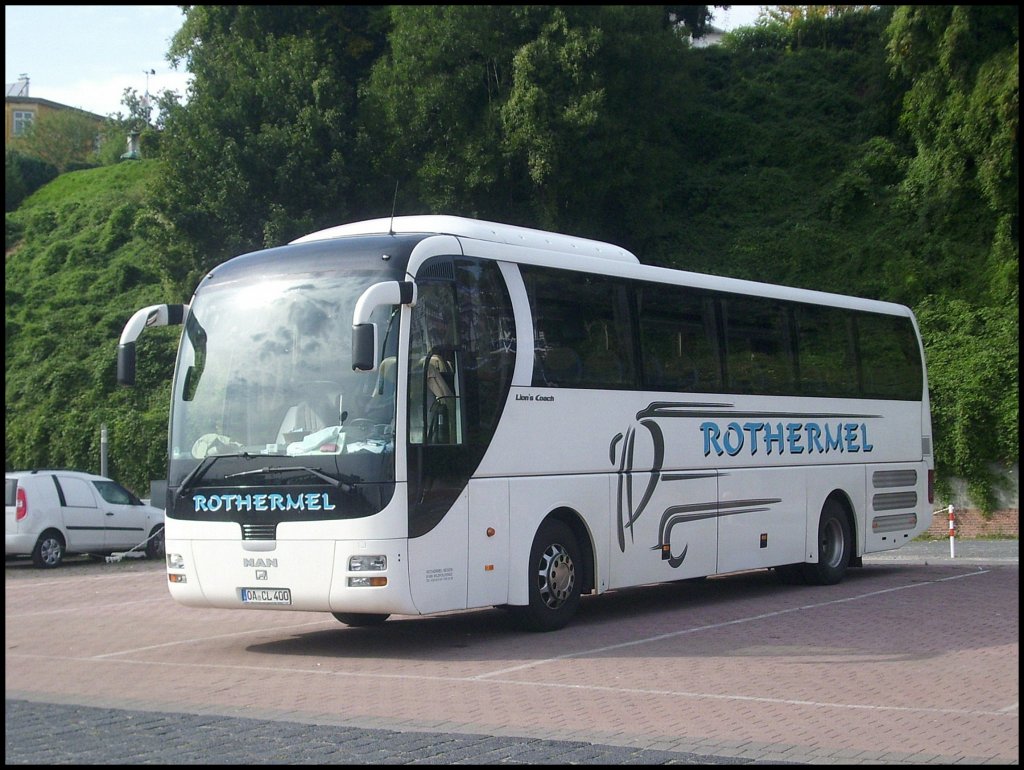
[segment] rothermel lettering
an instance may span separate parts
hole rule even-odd
[[[272,494],[259,493],[255,494],[233,494],[193,495],[193,503],[195,512],[244,511],[326,511],[335,510],[336,506],[330,502],[327,493]]]
[[[814,454],[871,452],[874,446],[869,442],[866,424],[841,422],[831,423],[803,422],[773,423],[750,421],[741,423],[734,420],[723,427],[714,422],[703,422],[700,426],[703,438],[703,452],[705,457],[711,454],[734,456],[742,454],[753,455],[763,452],[767,455],[798,454]]]

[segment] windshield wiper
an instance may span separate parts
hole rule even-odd
[[[278,467],[267,467],[242,471],[227,475],[225,479],[233,478],[258,474],[264,474],[290,472],[307,472],[329,483],[333,486],[342,488],[345,491],[352,491],[353,485],[342,482],[342,480],[329,475],[318,470],[307,466],[280,466]]]
[[[201,479],[217,460],[229,457],[242,457],[248,459],[255,457],[247,452],[218,455],[208,455],[199,463],[193,469],[182,481],[179,488],[179,492],[183,492],[191,487]]]

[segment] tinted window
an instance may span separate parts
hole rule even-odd
[[[487,446],[495,430],[510,387],[514,368],[516,347],[515,326],[510,297],[498,266],[492,262],[460,259],[455,262],[457,286],[458,320],[464,356],[464,378],[467,439],[469,443]]]
[[[733,392],[778,395],[795,393],[795,368],[788,319],[783,303],[767,299],[731,295],[722,300],[727,359],[726,364],[728,391]]]
[[[409,537],[417,537],[431,530],[440,521],[464,489],[487,449],[508,397],[515,365],[516,341],[511,299],[499,266],[495,262],[455,257],[437,257],[423,264],[417,277],[418,298],[410,313],[409,356]]]
[[[634,362],[627,282],[603,276],[523,266],[522,271],[533,315],[535,359],[533,382],[534,386],[593,388],[629,388],[639,386]]]
[[[917,400],[922,397],[923,373],[917,336],[910,318],[673,285],[641,282],[562,270],[521,266],[533,315],[535,356],[533,379],[534,386],[596,388],[640,388],[663,391]],[[639,355],[634,354],[631,318],[635,317]],[[642,381],[635,370],[642,367]]]
[[[868,398],[915,400],[921,398],[923,381],[920,353],[911,322],[908,318],[894,316],[858,314],[856,318],[862,393]]]
[[[417,301],[412,309],[410,322],[409,365],[409,438],[412,443],[463,444],[464,422],[459,418],[461,406],[461,368],[464,363],[456,318],[458,312],[453,281],[418,281]]]
[[[713,392],[722,390],[722,378],[713,302],[710,294],[683,287],[653,284],[638,284],[637,289],[637,303],[645,387],[656,390]]]
[[[511,301],[499,268],[494,262],[443,258],[425,263],[418,281],[418,299],[412,309],[410,327],[409,436],[412,443],[486,445],[490,440],[505,402],[515,363],[516,340]]]
[[[798,336],[798,364],[800,395],[834,397],[856,397],[858,393],[858,380],[851,314],[839,309],[809,305],[800,305],[795,308],[795,318]]]

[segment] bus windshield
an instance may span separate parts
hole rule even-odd
[[[354,372],[351,365],[351,335],[354,304],[365,288],[384,277],[376,273],[291,274],[207,286],[193,298],[179,350],[172,396],[169,483],[173,486],[190,476],[190,483],[200,483],[194,472],[200,462],[209,457],[256,458],[246,469],[300,465],[348,482],[386,482],[394,480],[395,384],[399,316],[398,307],[378,307],[371,320],[377,324],[382,364],[377,372]],[[203,483],[221,483],[240,470],[239,462],[206,462],[202,473]],[[289,474],[276,474],[275,483],[289,484]]]

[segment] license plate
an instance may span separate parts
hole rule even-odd
[[[261,604],[276,604],[291,605],[291,596],[290,589],[284,588],[238,588],[242,603]]]

